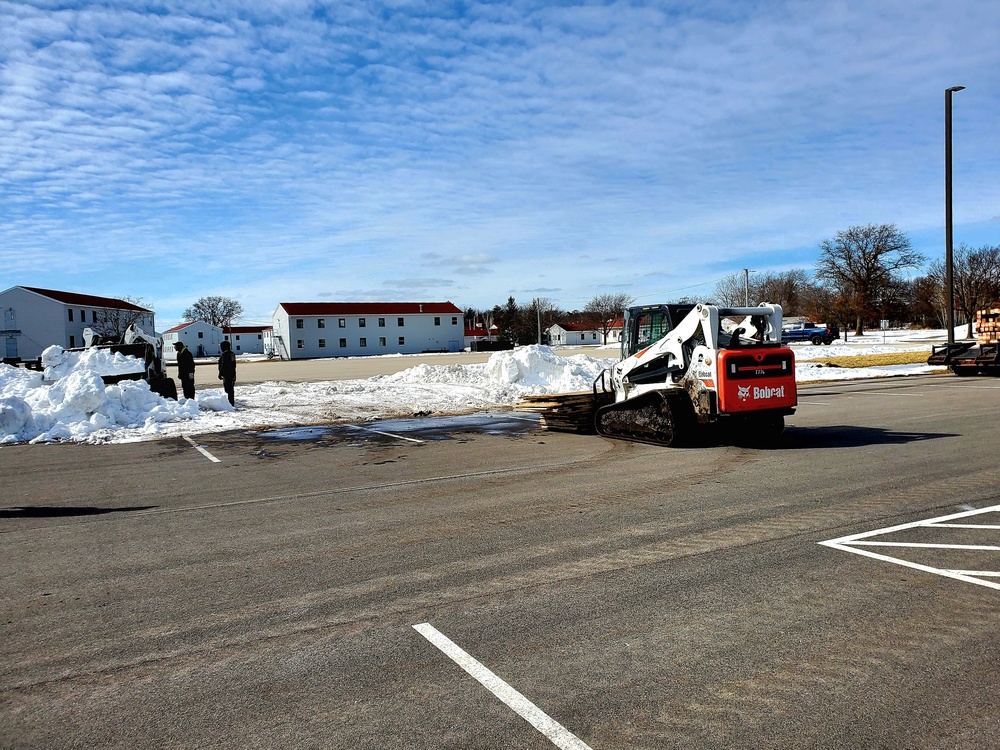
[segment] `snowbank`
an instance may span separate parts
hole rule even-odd
[[[97,442],[114,442],[116,435],[124,428],[150,436],[159,435],[161,423],[196,419],[200,414],[199,401],[165,399],[150,390],[148,384],[141,380],[126,380],[113,385],[105,385],[101,375],[119,375],[144,371],[144,363],[136,358],[94,349],[81,352],[68,352],[57,346],[46,349],[42,354],[43,374],[0,364],[0,443],[27,442],[35,443],[62,440]],[[210,410],[223,408],[210,398],[202,405]]]

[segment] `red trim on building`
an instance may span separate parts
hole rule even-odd
[[[93,307],[121,309],[151,313],[153,311],[122,300],[91,295],[23,286],[22,288],[65,304]]]
[[[311,302],[301,302],[299,303],[280,303],[279,307],[283,308],[287,314],[311,316],[320,315],[332,316],[337,315],[399,315],[432,314],[463,315],[463,311],[451,302],[437,303],[397,303],[333,302],[329,303]]]

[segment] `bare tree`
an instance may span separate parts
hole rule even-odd
[[[808,273],[800,268],[783,272],[771,272],[749,275],[739,273],[731,274],[716,284],[714,294],[716,302],[722,306],[741,307],[748,303],[753,306],[763,303],[780,304],[785,315],[797,314],[808,291],[810,284]]]
[[[843,298],[849,301],[855,321],[855,335],[863,336],[865,321],[878,313],[875,309],[880,296],[903,269],[917,267],[926,260],[922,254],[912,249],[909,239],[893,224],[853,226],[837,233],[835,238],[823,241],[816,274],[817,278],[828,284]]]
[[[114,298],[120,302],[120,306],[97,309],[93,327],[101,336],[120,342],[130,325],[138,324],[142,327],[152,328],[153,306],[140,298],[129,296],[122,296]]]
[[[633,297],[624,293],[597,295],[586,304],[584,311],[587,320],[602,333],[603,343],[607,344],[608,334],[617,320],[623,318],[625,310],[634,301]]]
[[[973,323],[976,313],[1000,297],[1000,246],[983,246],[974,250],[963,244],[954,250],[952,269],[953,273],[954,301],[957,311],[963,314],[967,323],[967,338],[973,338]],[[944,261],[939,259],[932,262],[929,271],[929,276],[936,284],[939,290],[942,309],[946,308],[946,270]],[[948,311],[944,310],[946,320]]]
[[[183,319],[188,322],[202,321],[221,328],[229,327],[243,316],[243,309],[241,303],[231,298],[219,296],[209,296],[200,298],[190,307],[183,312]]]

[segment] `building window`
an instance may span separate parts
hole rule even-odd
[[[458,320],[457,316],[453,316],[452,319],[452,324],[453,326],[458,324]]]
[[[366,327],[366,319],[364,318],[359,318],[358,322],[358,326],[361,327]]]
[[[441,319],[439,316],[435,316],[434,321],[434,325],[436,326],[440,326],[441,324]]]
[[[318,340],[318,344],[319,348],[326,348],[326,341],[323,337]]]
[[[304,347],[304,341],[300,339],[301,340],[297,340],[297,343],[296,348],[299,349],[303,349]]]
[[[341,328],[346,328],[346,319],[344,318],[339,318],[338,321],[338,327]]]
[[[379,337],[379,346],[384,348],[387,344],[386,343],[386,337]]]
[[[385,322],[386,319],[384,317],[380,317],[379,319],[378,317],[378,327],[385,327],[386,323]]]
[[[69,340],[69,344],[70,348],[74,348],[75,346],[75,337],[72,335],[70,335]]]
[[[365,348],[367,345],[367,339],[365,338],[360,338],[360,347]]]
[[[241,346],[239,345],[236,346],[236,350],[238,353],[241,349]]]
[[[318,328],[323,329],[325,328],[325,318],[320,318],[317,320]]]
[[[236,341],[239,341],[240,339],[240,335],[236,335],[235,338]]]
[[[398,336],[398,344],[399,346],[403,346],[405,345],[405,341],[404,337],[400,336],[399,338]]]
[[[86,318],[85,311],[86,310],[82,309],[80,311],[80,321],[82,322],[86,322]]]
[[[198,338],[200,339],[204,338],[204,332],[200,331],[198,333]]]
[[[399,327],[403,327],[404,325],[404,319],[403,317],[399,317],[398,319],[397,317],[397,326]]]
[[[296,319],[296,329],[303,329],[304,327],[304,320],[302,319]]]
[[[257,334],[257,338],[258,340],[262,340],[262,336],[261,334]]]
[[[341,348],[346,348],[347,346],[347,339],[345,338],[340,338],[339,340],[339,344]]]
[[[74,321],[74,314],[73,309],[68,309],[68,319],[69,323]]]

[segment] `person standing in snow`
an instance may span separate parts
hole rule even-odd
[[[177,355],[176,359],[178,368],[178,376],[182,385],[184,397],[188,399],[195,399],[195,366],[193,354],[190,351],[182,342],[178,341],[173,344]]]
[[[231,405],[235,406],[234,391],[236,376],[236,366],[237,362],[235,353],[231,352],[231,345],[229,341],[222,341],[220,345],[222,352],[218,362],[219,379],[223,381],[223,386]]]

